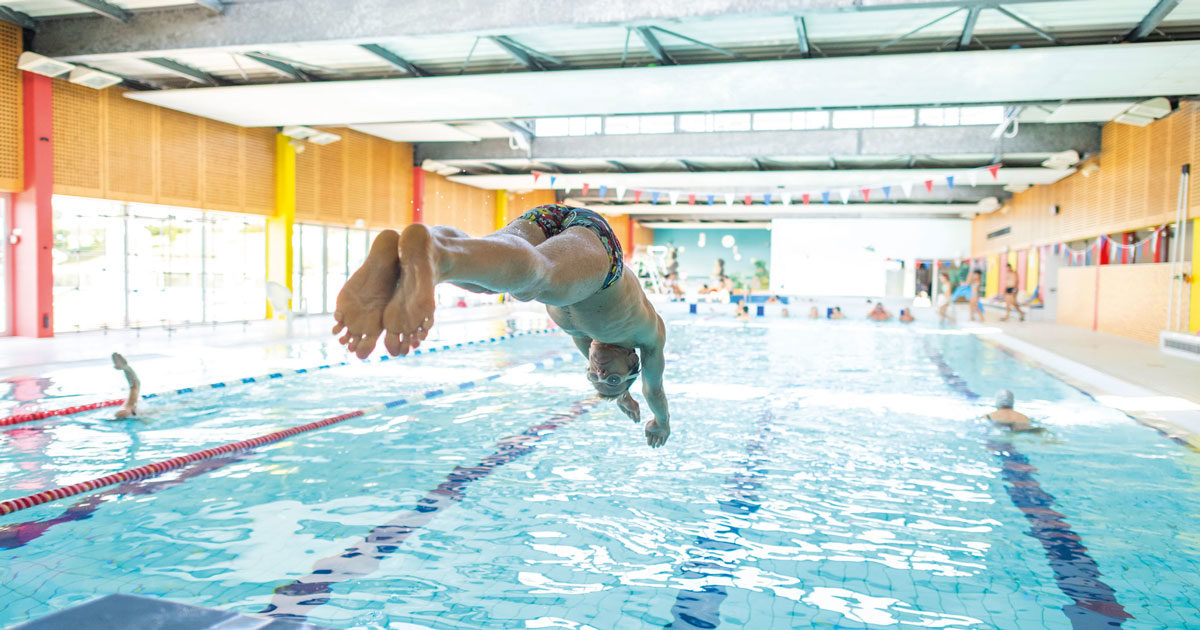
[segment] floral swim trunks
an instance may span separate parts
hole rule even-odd
[[[576,208],[560,204],[551,204],[535,207],[522,215],[516,220],[525,220],[534,222],[541,228],[547,239],[560,234],[571,227],[584,227],[594,232],[600,239],[609,257],[610,269],[600,290],[606,289],[620,278],[623,272],[623,254],[619,241],[609,225],[601,215],[588,209]]]

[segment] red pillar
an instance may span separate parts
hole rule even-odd
[[[635,247],[635,222],[632,217],[628,217],[627,224],[627,236],[628,250],[625,254],[626,259],[632,259]]]
[[[1124,246],[1121,251],[1121,264],[1129,264],[1131,256],[1130,248]],[[1133,232],[1125,232],[1122,236],[1122,244],[1126,246],[1131,245],[1133,241]]]
[[[416,166],[413,172],[413,204],[412,223],[424,223],[423,213],[424,209],[425,183],[425,172],[422,167]]]
[[[1108,242],[1109,238],[1105,235],[1103,235],[1099,238],[1097,247],[1098,249],[1098,265],[1106,265],[1110,264],[1110,254],[1111,246]]]
[[[24,153],[25,191],[13,195],[12,227],[19,235],[19,242],[12,247],[13,281],[13,335],[26,337],[53,337],[53,287],[52,264],[53,234],[52,221],[53,164],[52,108],[52,78],[26,72],[23,77]]]

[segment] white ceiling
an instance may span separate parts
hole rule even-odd
[[[291,124],[335,125],[387,122],[415,122],[573,115],[903,105],[922,103],[984,103],[1132,97],[1200,93],[1200,41],[829,58],[678,66],[440,77],[259,85],[132,92],[126,96],[145,102],[243,126],[271,126]]]
[[[874,204],[853,203],[843,204],[839,199],[823,205],[819,200],[806,206],[797,200],[787,207],[777,202],[769,207],[758,205],[748,207],[737,204],[731,209],[721,202],[713,205],[702,204],[690,205],[684,202],[674,205],[663,202],[656,204],[624,204],[618,205],[590,204],[586,200],[568,199],[563,203],[579,207],[584,207],[610,215],[658,216],[663,217],[673,216],[702,218],[710,216],[736,220],[740,216],[755,219],[765,216],[778,217],[876,214],[881,213],[897,216],[915,215],[920,216],[974,216],[982,210],[974,203],[900,204]]]
[[[454,126],[441,123],[381,123],[379,124],[364,124],[350,125],[351,128],[361,132],[397,142],[477,142],[481,138]]]

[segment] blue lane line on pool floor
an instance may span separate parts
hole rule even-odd
[[[500,467],[534,450],[536,444],[559,428],[587,413],[600,402],[594,398],[574,403],[568,412],[553,415],[543,423],[529,427],[523,433],[499,439],[495,452],[471,467],[456,466],[437,487],[429,491],[412,510],[404,512],[382,525],[372,528],[364,539],[341,553],[315,562],[311,573],[276,589],[270,603],[260,614],[295,620],[304,620],[313,609],[328,602],[332,593],[331,585],[364,577],[376,571],[384,556],[396,552],[407,537],[420,530],[439,514],[465,498],[468,485],[487,476]]]
[[[1055,498],[1043,489],[1034,474],[1037,470],[1025,455],[1019,452],[1011,442],[990,439],[986,445],[1003,461],[1002,474],[1010,500],[1028,519],[1032,528],[1025,533],[1041,542],[1060,591],[1075,602],[1062,609],[1075,630],[1096,630],[1120,628],[1125,620],[1133,617],[1116,601],[1114,590],[1102,581],[1100,569],[1083,544],[1081,536],[1072,530],[1064,515],[1054,510]],[[941,353],[926,339],[926,350],[942,378],[951,388],[973,402],[981,398],[946,362]]]
[[[761,486],[766,462],[765,439],[773,416],[769,410],[759,417],[759,432],[747,442],[747,454],[736,472],[728,478],[724,485],[731,491],[727,498],[718,502],[721,512],[743,517],[753,514],[761,508],[761,502],[756,493]],[[727,588],[719,583],[701,586],[699,591],[680,589],[671,610],[672,620],[663,627],[672,630],[714,629],[720,624],[720,608],[727,595]],[[703,579],[707,577],[733,578],[733,569],[715,558],[694,558],[680,568],[682,576],[689,579]],[[697,536],[694,544],[697,549],[711,552],[715,555],[743,548],[739,543],[717,540],[704,536]],[[736,537],[741,537],[741,527],[723,526],[721,534]]]

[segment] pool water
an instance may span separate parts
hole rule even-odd
[[[248,452],[205,461],[162,476],[50,503],[0,518],[0,625],[19,623],[111,592],[139,594],[246,613],[269,612],[335,627],[388,628],[1189,628],[1200,623],[1200,456],[977,338],[958,330],[826,321],[756,320],[744,325],[723,317],[681,316],[669,322],[667,381],[674,434],[663,449],[649,450],[638,428],[609,403],[595,401],[579,360],[543,370],[514,372],[474,389],[352,420]],[[364,364],[161,402],[143,422],[113,423],[105,411],[13,427],[0,432],[0,499],[11,498],[454,383],[569,351],[569,338],[551,334],[383,363]],[[1013,389],[1022,410],[1051,430],[1045,436],[1008,434],[977,418],[997,388]]]

